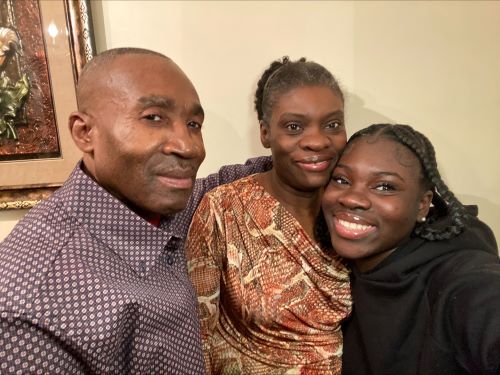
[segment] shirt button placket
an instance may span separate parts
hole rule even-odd
[[[176,239],[171,239],[168,244],[164,247],[164,259],[167,266],[172,266],[174,263],[174,253],[176,249],[177,241]]]
[[[147,270],[146,261],[142,260],[139,263],[139,271],[141,275],[144,275],[145,274]]]

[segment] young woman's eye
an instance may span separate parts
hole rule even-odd
[[[286,124],[286,129],[291,132],[297,132],[301,130],[301,126],[297,123],[290,123]]]
[[[201,129],[202,126],[201,123],[200,123],[196,121],[189,121],[187,124],[188,127],[194,129]]]
[[[331,179],[334,183],[342,185],[346,185],[350,183],[349,182],[345,177],[339,176],[332,176]]]
[[[160,115],[156,114],[148,114],[144,116],[145,119],[151,121],[158,122],[162,120],[162,117]]]
[[[375,187],[376,190],[383,191],[391,191],[396,190],[394,186],[395,185],[393,185],[389,183],[381,183],[376,186]]]

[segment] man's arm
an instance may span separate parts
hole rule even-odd
[[[199,202],[205,193],[220,185],[232,182],[249,175],[270,170],[272,167],[272,160],[270,156],[263,156],[249,159],[243,164],[228,165],[221,167],[217,173],[211,174],[204,178],[197,179],[193,195],[198,195],[196,202],[196,206],[198,206]]]
[[[194,213],[205,193],[220,185],[234,181],[252,174],[268,171],[272,168],[272,160],[270,156],[263,156],[249,159],[243,164],[239,164],[224,166],[220,168],[218,172],[210,175],[204,178],[197,179],[190,199],[185,210],[178,214],[176,220],[181,223],[184,231],[184,235],[187,235],[188,228]]]

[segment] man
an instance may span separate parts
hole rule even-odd
[[[202,374],[204,369],[194,291],[187,276],[183,244],[194,210],[205,191],[219,184],[262,170],[268,159],[260,159],[245,166],[223,167],[219,173],[195,182],[197,170],[205,156],[201,130],[204,115],[196,90],[178,66],[165,56],[149,50],[122,48],[104,52],[87,64],[81,76],[77,91],[78,111],[70,115],[69,124],[74,141],[83,153],[83,158],[64,185],[53,196],[30,211],[0,246],[0,373],[131,374]]]

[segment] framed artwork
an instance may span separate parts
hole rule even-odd
[[[68,126],[68,115],[77,108],[75,89],[78,77],[84,64],[92,58],[95,50],[93,38],[89,0],[54,0],[50,1],[36,0],[28,1],[0,0],[0,210],[29,208],[48,196],[63,183],[82,155],[72,141]]]

